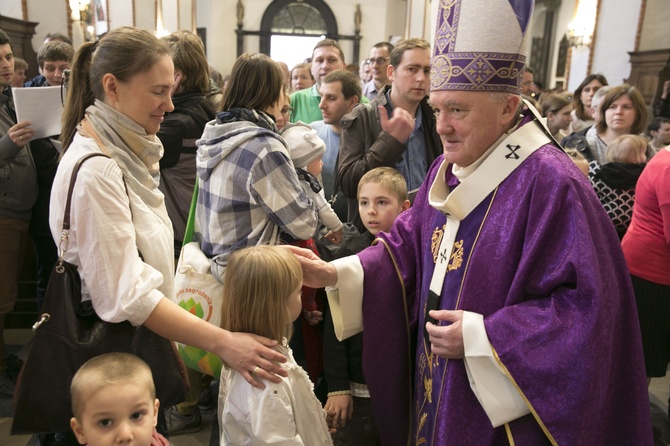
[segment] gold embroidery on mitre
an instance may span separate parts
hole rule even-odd
[[[450,260],[447,266],[447,271],[452,271],[458,269],[462,265],[463,261],[463,246],[464,240],[459,241],[454,243],[454,248],[451,255]]]
[[[431,251],[433,255],[433,259],[435,264],[437,262],[439,249],[446,229],[446,223],[442,228],[436,227],[432,235],[431,240]]]

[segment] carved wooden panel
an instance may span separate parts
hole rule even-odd
[[[631,72],[627,82],[632,85],[638,88],[644,97],[647,104],[651,105],[660,95],[664,81],[670,79],[670,49],[665,49],[661,50],[653,50],[647,51],[629,52],[631,65]]]
[[[11,38],[13,52],[15,56],[25,59],[29,65],[27,72],[28,79],[38,75],[37,60],[36,53],[32,46],[32,38],[35,34],[35,29],[38,24],[37,22],[30,22],[4,16],[0,15],[0,28]]]

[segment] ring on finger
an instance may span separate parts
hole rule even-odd
[[[256,366],[251,373],[252,375],[256,375],[258,372],[258,371],[262,370],[260,366]]]

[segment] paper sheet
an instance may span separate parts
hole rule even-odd
[[[49,87],[12,88],[13,97],[17,116],[17,122],[26,121],[31,121],[31,127],[36,131],[31,139],[37,139],[61,134],[61,118],[63,110],[63,105],[61,99],[61,86],[51,86]]]

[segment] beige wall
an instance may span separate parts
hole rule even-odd
[[[39,23],[36,29],[36,34],[32,40],[34,49],[37,50],[42,43],[46,34],[53,32],[59,32],[67,35],[69,18],[67,12],[68,0],[27,0],[27,17],[23,17],[21,5],[21,0],[0,0],[0,14],[10,17]],[[108,0],[108,18],[110,29],[126,26],[135,26],[155,32],[156,25],[155,0]],[[183,29],[190,29],[192,21],[191,9],[193,0],[162,0],[165,17],[167,24],[166,29],[173,31],[177,29],[177,23]],[[83,36],[80,24],[76,21],[72,26],[72,37],[76,48],[83,42]],[[133,3],[135,7],[135,23],[133,23]],[[179,19],[177,19],[177,9],[179,9]],[[227,0],[219,3],[228,3],[231,1]]]
[[[365,58],[374,43],[387,40],[391,35],[403,35],[407,0],[327,0],[326,4],[330,7],[338,22],[338,32],[343,35],[354,35],[354,16],[356,5],[360,3],[362,15],[360,57]],[[236,58],[237,25],[235,0],[197,0],[197,28],[207,27],[207,46],[209,62],[222,73],[229,73]],[[271,0],[244,0],[245,9],[244,30],[260,31],[261,19]],[[243,52],[259,52],[259,38],[256,36],[245,36]],[[359,63],[352,60],[353,52],[353,41],[344,40],[341,42],[347,63]]]
[[[639,50],[642,51],[664,49],[670,48],[670,2],[667,0],[646,0],[645,16],[642,27],[639,44]]]
[[[602,4],[593,55],[587,47],[574,51],[570,67],[570,89],[574,88],[587,73],[589,60],[593,59],[591,72],[603,72],[612,83],[619,83],[631,73],[628,52],[634,50],[638,19],[642,0],[601,0]],[[438,2],[434,0],[326,0],[338,20],[339,33],[347,35],[354,34],[354,14],[356,5],[360,3],[362,14],[360,57],[366,57],[372,45],[393,35],[404,35],[408,8],[412,9],[411,27],[407,32],[413,36],[432,36]],[[197,27],[207,28],[208,56],[212,64],[223,73],[229,72],[236,58],[236,0],[162,0],[164,15],[164,27],[169,31],[190,28],[192,22],[191,9],[194,1],[197,7],[196,16]],[[68,33],[67,0],[27,0],[28,21],[39,22],[32,45],[37,49],[48,32]],[[670,18],[669,0],[646,0],[646,10],[639,42],[639,51],[670,48],[670,35],[667,31]],[[154,31],[156,22],[154,0],[108,0],[110,29],[132,25]],[[560,9],[556,14],[555,32],[557,36],[552,50],[549,87],[555,82],[555,68],[559,42],[573,17],[576,0],[562,0]],[[244,29],[259,31],[262,15],[272,0],[244,0],[245,8]],[[22,19],[21,0],[0,0],[0,15]],[[244,52],[258,52],[258,36],[247,36],[244,40]],[[80,27],[75,23],[73,27],[73,39],[76,47],[83,41]],[[352,62],[353,46],[352,41],[342,41],[348,62]],[[539,5],[534,19],[543,20],[542,6]],[[132,4],[135,4],[135,23],[133,23]]]

